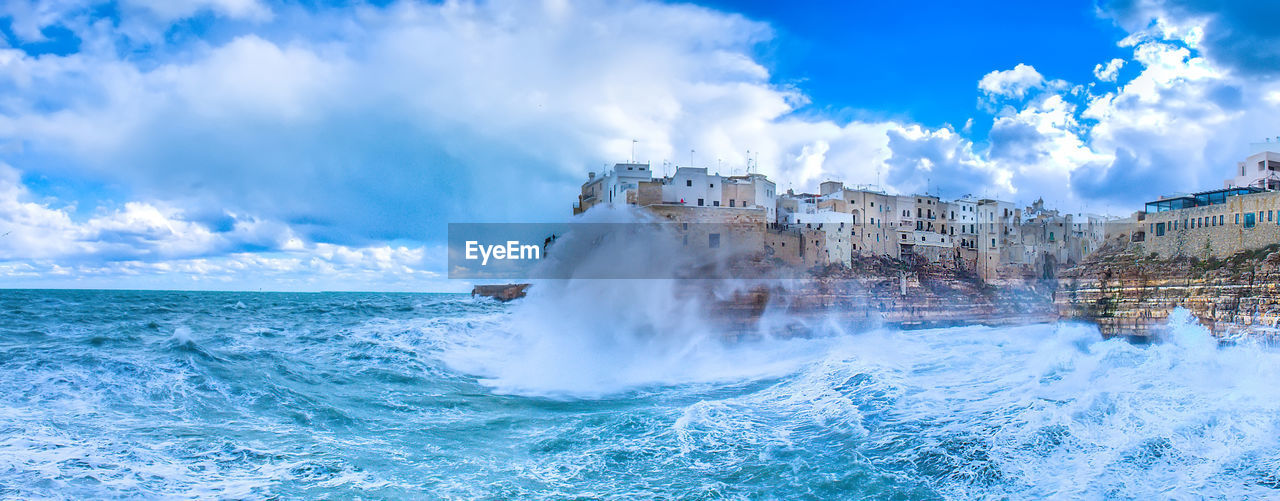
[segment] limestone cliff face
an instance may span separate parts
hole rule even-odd
[[[779,319],[792,323],[784,326],[769,325],[767,331],[801,334],[815,325],[830,321],[846,329],[857,330],[882,326],[913,328],[976,324],[996,325],[1051,321],[1056,319],[1052,283],[1038,280],[1012,280],[997,286],[984,283],[975,276],[952,267],[932,266],[909,266],[891,259],[866,258],[855,262],[856,268],[825,270],[805,279],[759,286],[718,301],[718,313],[744,333],[751,333],[759,323]]]
[[[1263,250],[1236,254],[1228,259],[1202,261],[1191,258],[1159,259],[1149,255],[1139,255],[1131,249],[1124,250],[1105,248],[1076,266],[1061,273],[1058,290],[1054,294],[1055,305],[1062,318],[1088,321],[1097,323],[1105,336],[1151,336],[1177,306],[1185,308],[1217,336],[1268,333],[1280,322],[1280,255],[1274,245]]]

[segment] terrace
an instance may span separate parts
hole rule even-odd
[[[1168,197],[1152,202],[1147,202],[1145,212],[1152,213],[1214,205],[1226,203],[1229,197],[1244,195],[1266,191],[1259,188],[1249,187],[1242,188],[1229,188],[1173,197]]]

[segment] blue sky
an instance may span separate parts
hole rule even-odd
[[[772,70],[776,81],[798,85],[814,102],[814,109],[825,113],[874,114],[904,117],[931,126],[962,124],[973,115],[979,94],[975,83],[994,68],[1011,68],[1020,63],[1031,64],[1043,73],[1074,81],[1088,80],[1097,62],[1127,55],[1116,43],[1127,35],[1113,21],[1100,17],[1094,1],[1039,2],[1000,1],[977,4],[941,1],[903,3],[862,1],[796,5],[770,1],[724,2],[707,4],[767,22],[777,31],[777,38],[761,46],[760,57]]]
[[[822,179],[881,184],[890,191],[994,196],[1025,204],[1040,196],[1066,210],[1124,214],[1158,194],[1218,187],[1252,142],[1278,134],[1280,41],[1264,20],[1280,14],[1275,3],[1138,0],[1034,3],[864,2],[792,5],[775,2],[519,1],[280,3],[263,0],[15,0],[0,7],[0,234],[0,286],[267,289],[459,290],[467,286],[443,279],[445,224],[468,221],[548,221],[564,219],[585,172],[628,157],[633,137],[641,160],[685,164],[695,148],[695,164],[741,168],[747,149],[759,155],[760,169],[786,187],[812,191]]]

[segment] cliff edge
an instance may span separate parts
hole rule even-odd
[[[1096,323],[1105,336],[1151,337],[1177,307],[1185,308],[1204,326],[1220,338],[1248,335],[1273,336],[1280,321],[1280,251],[1280,244],[1274,244],[1261,249],[1239,252],[1227,258],[1202,260],[1193,257],[1159,258],[1155,253],[1143,254],[1141,247],[1104,246],[1078,265],[1059,273],[1059,288],[1054,294],[1054,303],[1062,319],[1076,319]]]

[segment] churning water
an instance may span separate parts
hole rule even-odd
[[[460,295],[42,291],[0,291],[0,497],[102,497],[563,498],[567,497],[756,498],[1187,497],[1271,497],[1280,492],[1280,352],[1247,344],[1220,348],[1182,313],[1161,343],[1142,346],[1102,338],[1089,326],[1065,325],[845,333],[831,327],[809,339],[765,339],[725,344],[691,312],[606,287],[581,294],[548,294],[505,305]]]

